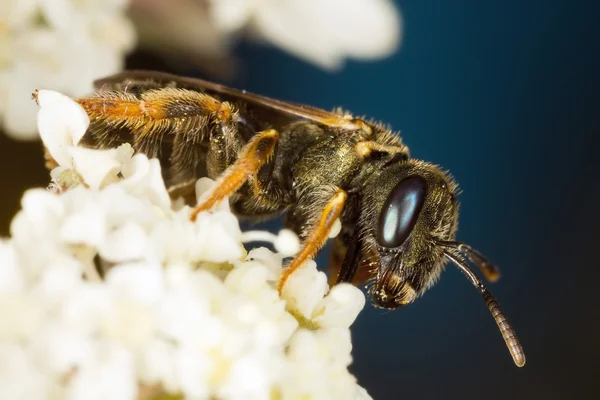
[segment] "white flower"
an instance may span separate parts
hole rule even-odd
[[[76,145],[83,136],[90,123],[89,118],[85,111],[75,103],[68,97],[60,93],[47,90],[41,90],[34,93],[35,99],[38,104],[41,108],[38,114],[38,129],[41,137],[44,142],[46,147],[54,159],[59,165],[68,166],[72,166],[72,158],[68,151],[68,147]]]
[[[133,3],[133,16],[140,33],[143,44],[165,52],[185,53],[199,59],[221,60],[226,56],[233,42],[244,33],[250,33],[253,37],[272,44],[325,69],[334,70],[340,68],[346,58],[365,59],[378,59],[392,54],[398,47],[402,34],[402,22],[399,11],[391,0],[176,0],[166,3],[147,0],[139,0]],[[222,68],[212,66],[215,73],[224,73]],[[200,37],[204,40],[189,40]]]
[[[50,87],[73,96],[80,96],[91,92],[93,80],[122,69],[124,54],[133,48],[135,37],[132,24],[123,14],[128,1],[124,0],[103,1],[99,0],[78,1],[74,0],[2,0],[0,4],[0,125],[7,134],[20,139],[36,138],[35,119],[36,108],[28,96],[34,89]]]
[[[324,275],[311,261],[289,278],[282,299],[275,288],[282,271],[283,255],[260,247],[247,253],[242,242],[256,238],[273,242],[290,242],[281,247],[290,251],[298,250],[289,231],[280,236],[257,232],[244,236],[226,201],[213,211],[200,214],[196,222],[189,221],[190,207],[173,208],[161,177],[159,165],[140,154],[117,150],[112,157],[103,157],[103,152],[91,150],[78,163],[70,140],[80,134],[81,123],[76,104],[61,98],[60,105],[41,101],[40,126],[46,146],[63,155],[61,170],[82,177],[85,184],[93,176],[98,185],[80,184],[59,193],[35,189],[24,193],[22,209],[12,222],[10,239],[0,242],[0,364],[0,398],[107,399],[152,399],[167,395],[181,395],[187,399],[278,399],[370,399],[347,369],[352,359],[349,327],[364,304],[364,294],[350,285],[338,285],[329,292]],[[54,108],[66,121],[46,119],[45,107]],[[202,179],[198,185],[198,198],[215,183]],[[91,175],[86,158],[102,172]],[[117,168],[118,178],[106,180]]]
[[[349,284],[341,284],[334,287],[328,292],[327,278],[323,272],[318,272],[314,261],[307,261],[299,270],[294,273],[294,279],[287,282],[283,289],[282,297],[286,299],[288,308],[293,314],[297,315],[315,325],[324,328],[348,328],[365,305],[365,297],[359,289]],[[314,289],[308,292],[303,289],[308,285]]]
[[[401,25],[399,14],[391,1],[383,0],[212,0],[210,10],[216,24],[225,31],[235,32],[248,25],[262,38],[298,56],[306,59],[326,69],[338,69],[346,57],[370,59],[389,55],[398,47]]]

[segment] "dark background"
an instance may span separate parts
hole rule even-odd
[[[236,51],[243,73],[229,84],[278,98],[302,102],[329,109],[338,106],[387,122],[401,132],[414,157],[434,162],[450,170],[463,189],[459,239],[474,246],[500,265],[504,277],[496,284],[490,286],[516,329],[527,354],[527,365],[521,369],[514,366],[495,324],[478,292],[451,266],[438,284],[414,304],[391,313],[368,306],[354,325],[354,373],[375,399],[423,398],[492,399],[575,399],[592,398],[592,388],[598,392],[600,349],[597,298],[599,230],[598,135],[600,131],[600,50],[598,26],[600,7],[597,2],[525,1],[432,1],[399,1],[405,21],[405,38],[401,50],[394,57],[377,63],[350,63],[341,73],[329,74],[270,48],[242,43]],[[2,136],[2,167],[0,173],[2,185],[1,232],[6,235],[9,218],[17,209],[21,191],[33,185],[45,185],[47,178],[41,159],[41,144],[14,143]],[[129,67],[159,68],[190,75],[199,72],[138,53],[130,59]]]

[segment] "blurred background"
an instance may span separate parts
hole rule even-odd
[[[494,322],[478,292],[451,266],[438,284],[416,303],[391,313],[367,306],[353,327],[354,354],[353,373],[375,399],[422,398],[498,399],[513,398],[574,399],[597,398],[600,351],[600,324],[597,303],[599,267],[597,254],[600,218],[598,207],[600,192],[598,141],[600,130],[600,31],[598,27],[599,3],[590,1],[571,2],[547,0],[484,2],[475,0],[445,1],[394,1],[402,16],[396,36],[402,38],[401,46],[390,57],[368,61],[327,59],[328,49],[319,57],[306,56],[300,46],[266,46],[256,41],[256,26],[234,27],[218,51],[191,56],[189,48],[176,49],[167,43],[152,47],[151,25],[153,10],[140,0],[132,3],[139,44],[126,58],[126,67],[155,69],[208,78],[266,95],[329,109],[339,106],[386,122],[402,134],[414,157],[437,163],[451,171],[462,188],[459,239],[482,251],[502,268],[502,279],[489,287],[503,307],[518,334],[527,354],[527,365],[521,369],[514,366]],[[0,181],[2,185],[0,232],[7,236],[10,218],[17,211],[23,189],[48,184],[39,141],[19,142],[1,134]],[[187,37],[186,47],[193,47],[202,37]],[[380,55],[398,46],[392,40]]]

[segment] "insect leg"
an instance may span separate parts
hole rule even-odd
[[[198,116],[212,115],[222,120],[228,120],[233,112],[229,103],[220,101],[208,95],[191,90],[168,88],[163,88],[146,91],[137,96],[133,94],[119,91],[107,92],[102,91],[93,96],[80,98],[76,101],[86,110],[91,119],[100,119],[109,124],[121,124],[135,129],[143,128],[142,133],[148,134],[150,129],[148,125],[164,123],[179,124],[182,118],[192,118]]]
[[[289,276],[303,264],[307,260],[312,258],[325,243],[329,237],[329,234],[335,222],[341,214],[347,197],[346,192],[339,188],[325,206],[318,221],[311,227],[300,251],[284,271],[278,283],[278,291],[281,292]]]
[[[347,245],[341,233],[334,239],[333,246],[330,257],[330,262],[329,267],[331,271],[331,275],[329,280],[330,286],[339,283],[345,282],[352,283],[358,269],[360,250],[357,237],[352,237]]]
[[[274,153],[274,150],[279,139],[279,134],[275,129],[270,129],[265,131],[257,133],[242,149],[238,158],[233,165],[226,170],[217,181],[216,185],[212,190],[208,198],[202,203],[195,207],[190,216],[194,221],[200,212],[208,210],[221,200],[235,192],[246,182],[250,175],[256,174],[260,167],[266,163]],[[255,178],[254,183],[255,191],[260,191],[259,187]]]
[[[330,260],[330,266],[332,273],[330,280],[330,286],[345,282],[357,285],[366,282],[373,277],[374,270],[377,268],[378,254],[374,249],[370,249],[362,244],[356,234],[352,234],[351,237],[343,238],[339,234],[335,239]]]
[[[208,95],[194,91],[174,88],[161,88],[146,91],[136,94],[120,91],[101,91],[92,96],[79,98],[77,102],[82,106],[90,118],[90,127],[82,139],[81,144],[99,148],[114,147],[126,142],[131,142],[135,151],[143,153],[150,157],[160,157],[162,144],[184,136],[186,148],[201,142],[206,138],[211,124],[231,120],[235,111],[229,102],[222,102]]]

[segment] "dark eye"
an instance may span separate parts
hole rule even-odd
[[[411,176],[397,184],[393,189],[385,202],[379,218],[379,223],[377,229],[377,242],[382,246],[392,248],[402,245],[410,234],[416,222],[425,200],[426,190],[426,183],[421,177],[415,176]]]

